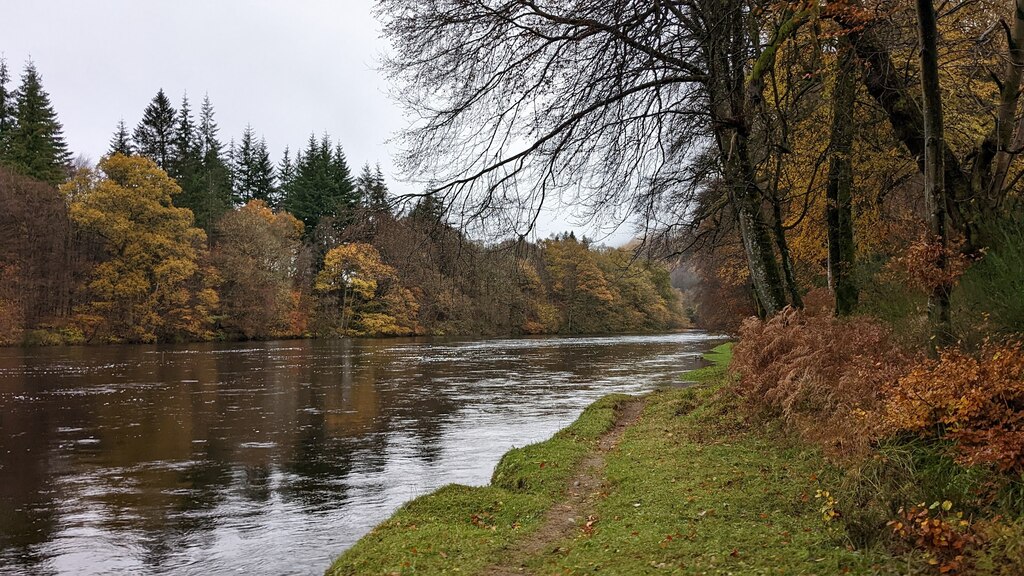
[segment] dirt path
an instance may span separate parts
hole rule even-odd
[[[504,562],[491,567],[482,573],[488,576],[518,576],[529,573],[525,567],[528,560],[537,555],[556,552],[558,543],[580,531],[589,531],[598,519],[591,515],[596,501],[600,498],[604,482],[605,455],[617,446],[625,430],[638,420],[646,402],[642,398],[626,403],[619,408],[615,425],[600,438],[597,450],[587,455],[570,481],[564,499],[548,510],[539,529],[509,551]]]

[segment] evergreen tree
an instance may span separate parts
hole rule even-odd
[[[270,158],[266,142],[263,138],[257,140],[253,128],[249,124],[244,132],[239,145],[233,155],[232,164],[234,176],[233,198],[236,205],[244,205],[253,200],[260,200],[270,206],[275,206],[277,202],[274,178],[275,169]]]
[[[64,180],[67,176],[70,156],[62,131],[62,126],[58,120],[48,95],[42,86],[40,77],[33,63],[29,61],[21,78],[21,85],[13,94],[13,126],[6,131],[3,161],[22,174],[55,184]]]
[[[200,135],[192,114],[189,101],[186,94],[182,100],[181,106],[177,114],[173,146],[173,152],[170,159],[170,174],[179,181],[191,178],[199,169],[202,153],[202,145]]]
[[[275,185],[275,168],[271,159],[265,138],[261,138],[254,146],[250,174],[252,178],[254,199],[262,200],[269,206],[276,208],[280,201],[279,195]]]
[[[8,89],[10,78],[6,60],[0,56],[0,159],[4,157],[5,141],[6,137],[14,126],[14,118],[13,101],[12,96]]]
[[[191,110],[190,103],[186,93],[178,110],[175,128],[175,137],[168,169],[169,174],[177,181],[183,192],[174,199],[176,206],[187,208],[191,210],[198,224],[200,219],[200,213],[203,209],[205,187],[202,173],[203,169],[202,140],[199,128],[196,124]]]
[[[151,158],[161,168],[166,171],[170,169],[173,157],[176,138],[176,129],[177,113],[161,88],[146,108],[142,119],[134,132],[134,139],[139,154]]]
[[[236,149],[232,143],[231,163],[233,174],[233,202],[239,206],[245,205],[256,197],[255,176],[253,172],[255,149],[255,138],[254,131],[251,125],[247,125]]]
[[[128,156],[134,154],[134,146],[131,140],[131,136],[123,119],[121,119],[118,124],[115,132],[110,142],[110,148],[107,154],[112,155],[118,153]]]
[[[214,117],[214,109],[207,94],[201,108],[198,132],[198,140],[200,163],[196,186],[194,190],[195,198],[189,201],[197,225],[210,233],[221,216],[231,208],[231,179],[230,170],[223,156],[223,147],[218,137],[219,130]]]
[[[352,219],[359,200],[344,154],[339,143],[332,148],[330,138],[326,135],[319,141],[311,134],[306,148],[296,162],[294,178],[288,187],[288,193],[284,201],[285,208],[304,223],[308,234],[314,230],[321,219],[329,217],[339,227],[347,225]]]
[[[295,165],[291,158],[290,148],[286,146],[284,150],[282,159],[277,169],[278,177],[278,190],[281,201],[288,196],[288,191],[295,176]]]
[[[388,200],[388,189],[379,163],[373,171],[368,164],[364,164],[359,177],[356,180],[356,186],[362,207],[373,214],[390,213],[390,206]]]

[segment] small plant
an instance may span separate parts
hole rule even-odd
[[[939,573],[958,573],[964,569],[966,553],[980,546],[981,540],[974,531],[970,522],[964,519],[962,512],[952,512],[953,503],[947,500],[941,503],[937,502],[928,507],[923,503],[906,509],[900,508],[897,518],[887,523],[894,535],[909,548],[923,551],[927,555],[929,564],[937,567]]]

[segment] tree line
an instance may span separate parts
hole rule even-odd
[[[0,342],[31,344],[188,341],[192,340],[436,334],[529,334],[649,331],[676,328],[685,323],[679,297],[665,268],[651,260],[634,263],[630,252],[602,247],[570,233],[538,242],[478,243],[448,223],[443,206],[429,195],[402,210],[389,192],[382,171],[366,165],[353,176],[340,144],[312,135],[304,148],[273,163],[265,140],[248,126],[238,142],[222,143],[210,98],[204,98],[197,118],[186,96],[175,110],[162,89],[151,100],[134,130],[119,121],[106,154],[95,167],[72,163],[57,116],[33,64],[27,64],[19,88],[8,92],[7,65],[3,65],[0,166]]]
[[[1015,0],[946,3],[861,0],[797,1],[704,0],[577,2],[517,0],[475,4],[379,0],[378,12],[394,48],[384,67],[408,97],[404,104],[421,119],[404,133],[411,175],[435,178],[434,194],[470,223],[505,214],[508,231],[526,233],[544,201],[558,196],[597,216],[617,209],[639,217],[649,249],[682,259],[693,277],[697,316],[735,326],[744,315],[773,316],[788,305],[799,309],[826,289],[836,314],[868,313],[891,319],[935,347],[954,342],[981,325],[981,310],[1003,310],[1009,305],[990,295],[1007,293],[1020,302],[1020,278],[996,263],[1020,253],[1022,154],[1021,78],[1024,67],[1024,5]]]

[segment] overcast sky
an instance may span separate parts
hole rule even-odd
[[[25,60],[33,59],[62,121],[71,150],[95,161],[106,152],[112,132],[121,117],[132,128],[140,119],[143,109],[160,87],[177,106],[186,90],[196,112],[205,93],[211,98],[224,142],[240,136],[247,123],[265,137],[276,160],[287,144],[294,150],[303,146],[311,133],[327,132],[342,143],[354,172],[364,164],[380,162],[394,192],[416,192],[415,186],[397,181],[387,141],[406,124],[399,109],[389,100],[387,81],[376,72],[379,56],[389,48],[372,13],[372,0],[3,0],[4,19],[0,47],[16,84]],[[538,236],[575,228],[564,215],[547,214]],[[628,238],[628,229],[605,238],[606,232],[584,230],[612,245]]]

